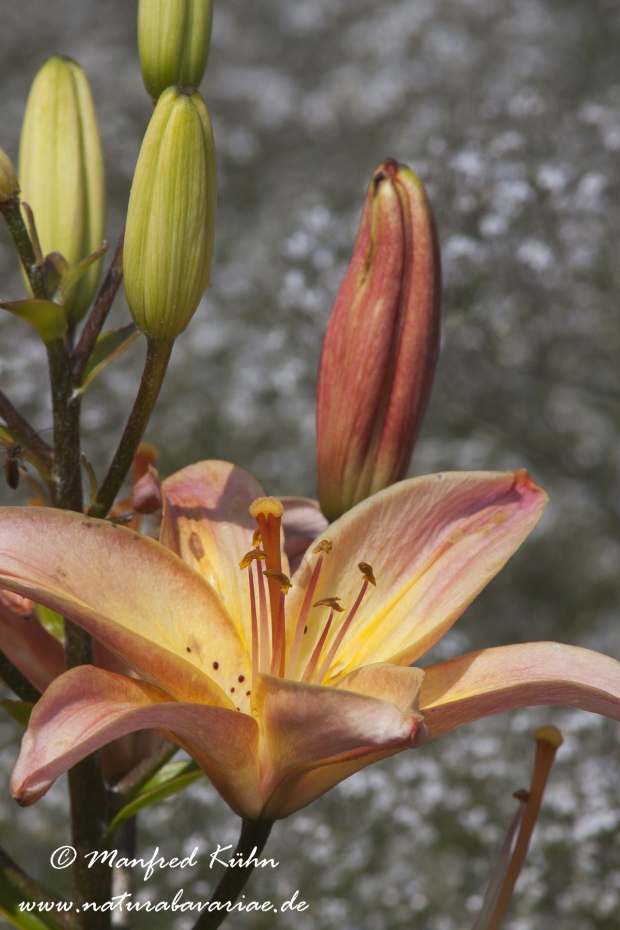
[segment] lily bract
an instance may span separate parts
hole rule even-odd
[[[584,649],[546,642],[487,649],[421,670],[410,666],[437,642],[537,524],[547,498],[525,473],[448,473],[405,480],[359,503],[313,541],[292,578],[283,546],[282,507],[248,473],[225,462],[207,461],[184,469],[163,482],[164,513],[159,542],[128,529],[74,513],[38,508],[8,508],[0,511],[0,585],[63,613],[87,630],[140,675],[139,680],[88,666],[74,668],[55,680],[35,708],[12,777],[12,793],[22,805],[36,801],[62,772],[112,739],[144,727],[157,729],[187,751],[199,764],[234,811],[249,820],[273,820],[288,816],[361,768],[473,720],[516,706],[565,703],[620,718],[620,663]]]

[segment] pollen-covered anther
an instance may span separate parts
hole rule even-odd
[[[292,586],[291,582],[287,575],[279,571],[271,569],[268,569],[263,571],[264,577],[276,579],[280,585],[282,593],[287,594]]]
[[[272,516],[278,518],[282,517],[284,510],[282,503],[276,498],[272,497],[261,497],[254,500],[249,509],[252,516],[256,519],[259,515],[268,516]]]
[[[327,540],[321,540],[312,550],[314,554],[322,553],[327,553],[331,552],[333,547],[331,542]]]
[[[239,564],[239,568],[242,570],[246,568],[250,565],[252,561],[257,560],[266,560],[267,558],[266,553],[259,549],[253,549],[247,553],[242,559]]]
[[[376,582],[373,571],[372,567],[368,563],[364,562],[358,563],[358,567],[364,577],[374,586],[376,586]]]
[[[259,548],[261,541],[261,532],[259,528],[256,528],[253,533],[252,544],[255,548]]]
[[[316,602],[312,605],[313,607],[326,606],[338,612],[344,612],[345,609],[338,603],[341,599],[338,597],[327,598],[321,599]]]

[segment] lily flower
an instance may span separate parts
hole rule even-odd
[[[58,610],[86,629],[141,676],[139,680],[85,665],[56,678],[34,709],[12,777],[12,793],[21,805],[31,804],[44,794],[60,774],[112,739],[145,727],[156,729],[185,749],[198,763],[233,810],[247,820],[272,821],[297,811],[357,770],[477,718],[513,707],[548,703],[582,707],[620,719],[620,662],[584,649],[544,642],[488,649],[425,669],[411,667],[447,630],[532,530],[545,507],[546,496],[525,473],[454,473],[410,479],[386,489],[355,506],[314,541],[291,579],[282,536],[282,507],[245,471],[223,462],[201,462],[163,481],[164,510],[160,542],[122,527],[72,513],[41,508],[7,508],[0,510],[0,586]]]

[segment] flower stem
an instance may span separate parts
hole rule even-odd
[[[500,892],[487,926],[487,930],[499,930],[511,899],[514,888],[527,854],[531,838],[537,819],[543,795],[556,752],[562,741],[562,736],[557,728],[550,726],[540,728],[535,732],[536,748],[535,765],[527,803],[509,866]]]
[[[258,857],[262,851],[270,834],[273,825],[273,821],[254,821],[243,818],[240,836],[234,855],[235,860],[242,856],[245,860],[252,855]],[[210,905],[217,903],[227,903],[234,904],[249,878],[255,866],[249,866],[227,867],[226,871],[214,892],[211,896]],[[198,920],[194,925],[193,930],[217,930],[228,914],[228,910],[208,909],[203,912]]]
[[[36,255],[22,216],[19,200],[13,205],[2,210],[8,228],[31,286],[33,295],[39,299],[49,299],[45,283],[43,268],[37,265]]]
[[[5,422],[8,428],[12,431],[19,443],[43,464],[50,471],[53,464],[53,451],[38,434],[2,391],[0,391],[0,416]]]
[[[92,309],[88,316],[72,356],[73,380],[76,385],[80,385],[86,365],[109,312],[123,277],[123,254],[124,228],[121,233],[109,268],[100,287]]]
[[[40,693],[9,659],[4,653],[0,651],[0,678],[17,696],[21,700],[30,703],[36,703],[41,695]]]
[[[121,440],[105,478],[99,490],[96,503],[89,510],[89,516],[104,518],[111,508],[132,463],[135,454],[142,439],[163,382],[173,345],[173,340],[158,340],[147,336],[147,354],[139,390]]]

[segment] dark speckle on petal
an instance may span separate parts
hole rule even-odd
[[[190,536],[189,543],[190,548],[195,558],[199,561],[203,558],[204,554],[204,549],[200,539],[197,533],[192,532]]]

